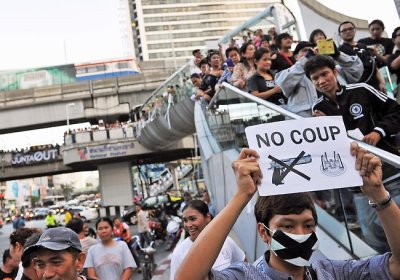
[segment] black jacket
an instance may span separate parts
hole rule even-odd
[[[351,130],[358,128],[365,136],[373,131],[378,132],[382,138],[376,146],[393,153],[399,154],[399,150],[394,145],[394,140],[392,136],[400,132],[400,105],[394,100],[388,97],[387,95],[364,83],[356,83],[358,84],[341,85],[341,91],[336,93],[336,102],[329,99],[326,95],[322,94],[320,98],[314,103],[312,110],[320,110],[329,116],[334,115],[342,115],[346,129]]]

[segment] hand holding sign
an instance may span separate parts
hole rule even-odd
[[[250,148],[256,150],[259,156],[259,163],[264,176],[259,192],[262,196],[339,188],[346,187],[359,186],[363,183],[355,167],[355,159],[350,153],[348,140],[342,117],[329,117],[310,118],[264,124],[246,128],[246,134]]]
[[[232,162],[232,167],[234,171],[236,177],[236,181],[240,191],[247,196],[252,197],[256,191],[256,186],[261,183],[262,175],[261,170],[259,164],[257,160],[259,157],[256,151],[254,150],[244,148],[239,155],[239,157],[236,161]]]

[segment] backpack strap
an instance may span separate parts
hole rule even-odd
[[[315,271],[312,267],[311,265],[309,266],[307,266],[306,269],[306,275],[307,279],[312,280],[317,280],[317,275]]]

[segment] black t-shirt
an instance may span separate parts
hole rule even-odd
[[[373,39],[369,37],[368,38],[364,38],[359,40],[358,43],[361,43],[367,46],[373,46],[373,47],[377,46],[379,54],[383,55],[392,54],[394,47],[394,43],[391,39],[385,38]],[[378,68],[385,66],[385,64],[380,62],[378,62]]]
[[[291,57],[287,57],[287,59],[279,52],[275,54],[277,55],[277,57],[276,59],[272,59],[271,69],[276,71],[277,72],[284,70],[291,67],[296,61],[293,54]]]
[[[251,76],[247,81],[249,92],[257,91],[261,93],[271,89],[275,87],[275,85],[276,85],[274,80],[267,80],[257,72]],[[280,105],[286,104],[286,99],[282,92],[273,95],[267,99],[266,98],[267,101],[275,104]],[[273,75],[268,71],[271,76],[273,77]]]
[[[348,55],[354,56],[356,55],[360,58],[362,62],[364,67],[364,71],[361,78],[358,82],[364,82],[370,85],[379,90],[379,82],[376,76],[377,70],[376,65],[376,61],[371,50],[367,48],[365,44],[358,43],[354,46],[347,43],[344,43],[337,48],[342,52]]]
[[[199,88],[200,89],[204,91],[210,90],[210,91],[206,93],[212,98],[214,96],[215,92],[215,86],[217,83],[219,79],[219,77],[210,74],[206,74],[203,78],[201,84]]]
[[[396,70],[392,69],[390,65],[396,58],[400,56],[400,50],[397,50],[394,54],[390,55],[387,61],[388,69],[389,67],[390,72],[396,74],[397,78],[397,84],[400,84],[400,68]]]
[[[5,273],[1,268],[0,271],[0,280],[11,280],[15,278],[17,274],[18,270],[18,268],[14,269],[11,273]]]

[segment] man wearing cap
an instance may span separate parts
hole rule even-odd
[[[35,268],[39,279],[47,280],[48,279],[77,280],[86,280],[85,276],[80,276],[79,273],[83,267],[85,259],[85,255],[82,250],[78,235],[75,232],[68,228],[63,227],[51,228],[43,233],[37,243],[24,249],[24,255],[29,254],[36,253],[36,257],[34,260]]]
[[[309,58],[315,55],[315,53],[310,42],[306,41],[300,41],[293,52],[296,62],[293,66],[277,73],[275,77],[275,83],[281,87],[283,93],[288,99],[287,106],[288,110],[305,117],[311,117],[311,107],[318,98],[317,92],[315,87],[308,77],[305,76],[304,67]],[[338,72],[338,83],[341,84],[355,83],[359,80],[363,72],[363,65],[359,57],[346,55],[335,48],[335,52],[331,57],[338,62],[337,68]]]

